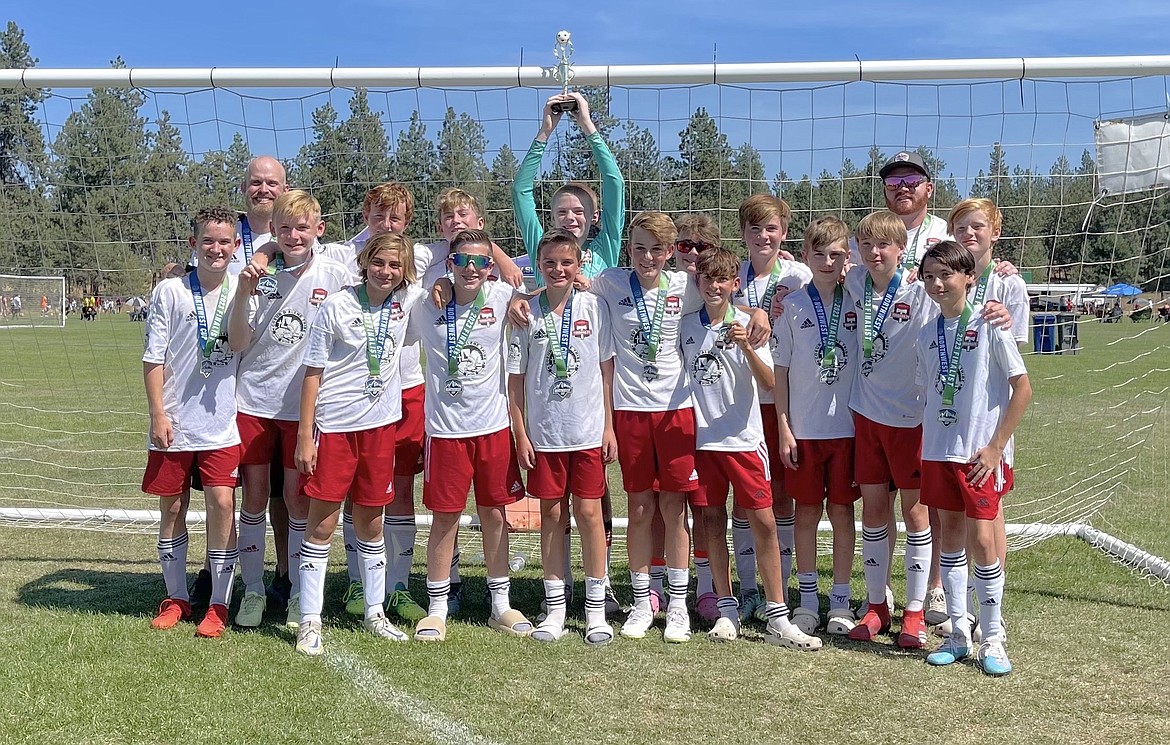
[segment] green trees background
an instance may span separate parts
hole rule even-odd
[[[0,273],[66,274],[72,292],[126,295],[146,292],[155,272],[167,261],[185,261],[189,217],[198,206],[211,203],[239,204],[238,181],[252,153],[239,133],[227,148],[192,157],[166,110],[145,117],[146,97],[134,89],[96,89],[70,114],[51,142],[46,142],[38,114],[47,92],[35,89],[0,90]],[[435,236],[433,197],[447,185],[468,188],[486,204],[489,231],[513,254],[521,251],[510,208],[510,187],[521,156],[506,145],[491,151],[481,122],[450,107],[434,132],[416,111],[392,143],[364,89],[351,96],[345,118],[329,102],[312,111],[311,136],[287,165],[290,184],[313,192],[323,206],[329,240],[343,240],[361,230],[360,203],[369,186],[392,178],[410,186],[418,201],[411,236],[424,241]],[[884,202],[876,171],[889,154],[872,148],[864,164],[845,159],[836,173],[767,175],[761,155],[751,144],[733,144],[704,107],[692,111],[675,144],[660,143],[649,128],[612,116],[608,89],[586,88],[597,126],[612,148],[627,183],[627,210],[708,211],[718,217],[726,245],[737,245],[736,205],[749,194],[769,190],[786,199],[795,213],[789,236],[794,253],[803,229],[814,216],[833,212],[852,225]],[[1170,231],[1170,199],[1107,198],[1085,215],[1094,195],[1095,164],[1088,150],[1075,165],[1062,157],[1044,174],[1011,166],[1006,151],[996,143],[970,189],[971,195],[993,198],[1005,212],[1004,238],[997,253],[1032,271],[1034,281],[1132,282],[1149,291],[1170,289],[1165,277]],[[597,172],[587,144],[572,125],[563,124],[550,149],[536,201],[546,206],[552,190],[568,179],[597,182]],[[37,65],[19,27],[11,21],[0,36],[0,67],[23,68]],[[944,214],[961,196],[952,178],[938,176],[933,211]],[[918,150],[936,174],[948,174],[947,165],[928,149]]]

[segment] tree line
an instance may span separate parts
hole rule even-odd
[[[185,260],[190,214],[208,203],[238,204],[238,181],[253,154],[238,132],[228,147],[192,158],[167,110],[150,119],[143,112],[147,99],[138,89],[94,88],[48,142],[37,114],[49,92],[36,89],[0,90],[0,274],[66,274],[72,288],[85,293],[138,294],[148,288],[152,274],[166,261]],[[423,241],[435,235],[432,205],[438,191],[458,185],[476,194],[486,206],[488,229],[512,254],[523,252],[511,214],[510,188],[518,167],[518,154],[503,144],[488,163],[488,142],[481,123],[450,107],[434,133],[416,110],[392,143],[365,90],[352,93],[345,118],[330,102],[313,111],[310,138],[286,165],[290,185],[310,190],[322,204],[329,240],[343,240],[361,229],[361,201],[370,185],[393,179],[409,186],[418,200],[412,236]],[[1149,291],[1170,289],[1166,274],[1170,227],[1170,199],[1109,197],[1093,207],[1095,162],[1087,150],[1076,165],[1061,156],[1045,174],[1010,165],[1005,149],[994,144],[968,195],[990,197],[1005,211],[1004,237],[997,254],[1033,270],[1033,281],[1134,282]],[[735,206],[749,194],[769,190],[787,200],[795,214],[788,238],[795,253],[803,229],[814,216],[833,213],[852,225],[885,202],[876,173],[889,154],[872,147],[864,164],[845,159],[837,171],[794,176],[782,171],[768,178],[759,151],[749,143],[733,145],[704,107],[692,111],[675,149],[664,151],[649,128],[612,116],[607,88],[585,88],[599,130],[610,145],[627,183],[627,210],[656,209],[673,213],[702,210],[717,214],[725,241],[738,238]],[[566,180],[598,181],[589,146],[575,127],[563,125],[545,160],[552,161],[537,187],[537,204],[547,204],[552,191]],[[936,177],[933,212],[943,214],[962,197],[943,160],[927,148],[918,150]],[[0,68],[25,68],[37,65],[20,27],[10,21],[0,38]]]

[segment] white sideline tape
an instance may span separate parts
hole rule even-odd
[[[474,743],[478,745],[501,745],[496,741],[475,733],[465,725],[435,710],[425,702],[393,686],[374,669],[361,659],[334,646],[326,651],[325,662],[375,702],[399,714],[440,745],[457,745],[465,743]]]

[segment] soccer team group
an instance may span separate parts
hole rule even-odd
[[[486,564],[491,629],[548,643],[563,638],[573,587],[569,547],[570,501],[585,572],[584,641],[599,646],[615,639],[608,617],[621,612],[609,580],[611,516],[605,464],[618,461],[628,502],[628,554],[633,601],[619,630],[623,638],[643,638],[665,605],[664,640],[685,643],[692,635],[691,612],[704,619],[711,641],[734,641],[748,621],[761,622],[767,642],[796,650],[821,649],[820,631],[867,642],[888,633],[895,607],[889,585],[899,495],[905,534],[906,594],[896,644],[923,648],[932,629],[946,640],[926,660],[940,666],[971,657],[989,675],[1010,673],[1002,611],[1006,543],[1001,501],[1012,486],[1013,436],[1032,395],[1019,347],[1028,329],[1026,288],[1011,265],[992,261],[1002,218],[988,199],[964,199],[945,220],[928,213],[932,175],[917,153],[900,152],[880,169],[888,210],[869,214],[853,229],[831,215],[814,220],[804,232],[800,263],[782,249],[792,215],[787,204],[769,193],[750,196],[738,208],[746,261],[726,247],[708,215],[640,212],[626,224],[623,179],[580,94],[553,95],[513,187],[514,212],[540,289],[525,293],[519,268],[484,232],[483,208],[470,193],[445,189],[433,207],[442,241],[423,246],[406,237],[416,207],[411,193],[397,182],[375,186],[361,205],[366,228],[348,243],[324,244],[320,204],[307,192],[287,189],[281,164],[267,156],[252,160],[241,186],[248,214],[210,207],[195,214],[191,266],[158,283],[151,296],[143,361],[151,431],[143,490],[160,498],[159,558],[167,592],[152,626],[166,629],[190,618],[186,517],[192,486],[206,494],[209,598],[197,635],[219,637],[227,626],[237,563],[245,592],[233,621],[240,627],[260,626],[273,591],[263,583],[267,509],[272,510],[278,582],[287,583],[286,623],[297,630],[296,651],[322,655],[322,612],[331,538],[342,521],[350,582],[344,600],[369,632],[393,641],[410,639],[389,618],[413,624],[414,640],[440,642],[462,601],[457,534],[469,494],[473,491]],[[566,183],[551,197],[551,229],[543,227],[533,193],[545,146],[562,117],[556,104],[576,104],[572,116],[591,148],[600,174],[601,200],[586,184]],[[539,500],[545,598],[535,624],[510,604],[508,507],[526,494]],[[414,479],[422,471],[422,503],[430,512],[425,609],[408,591],[415,535]],[[832,529],[832,583],[822,615],[816,560],[818,524],[826,510]],[[859,499],[866,597],[855,615],[850,590]],[[800,599],[793,612],[785,602],[794,559]],[[692,559],[697,579],[694,607],[687,606]],[[624,246],[631,269],[617,267]],[[235,487],[244,488],[237,521]],[[733,547],[728,549],[729,492]]]

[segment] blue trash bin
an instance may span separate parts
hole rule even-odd
[[[1036,353],[1045,354],[1057,354],[1057,316],[1049,314],[1038,314],[1033,317],[1033,348]]]

